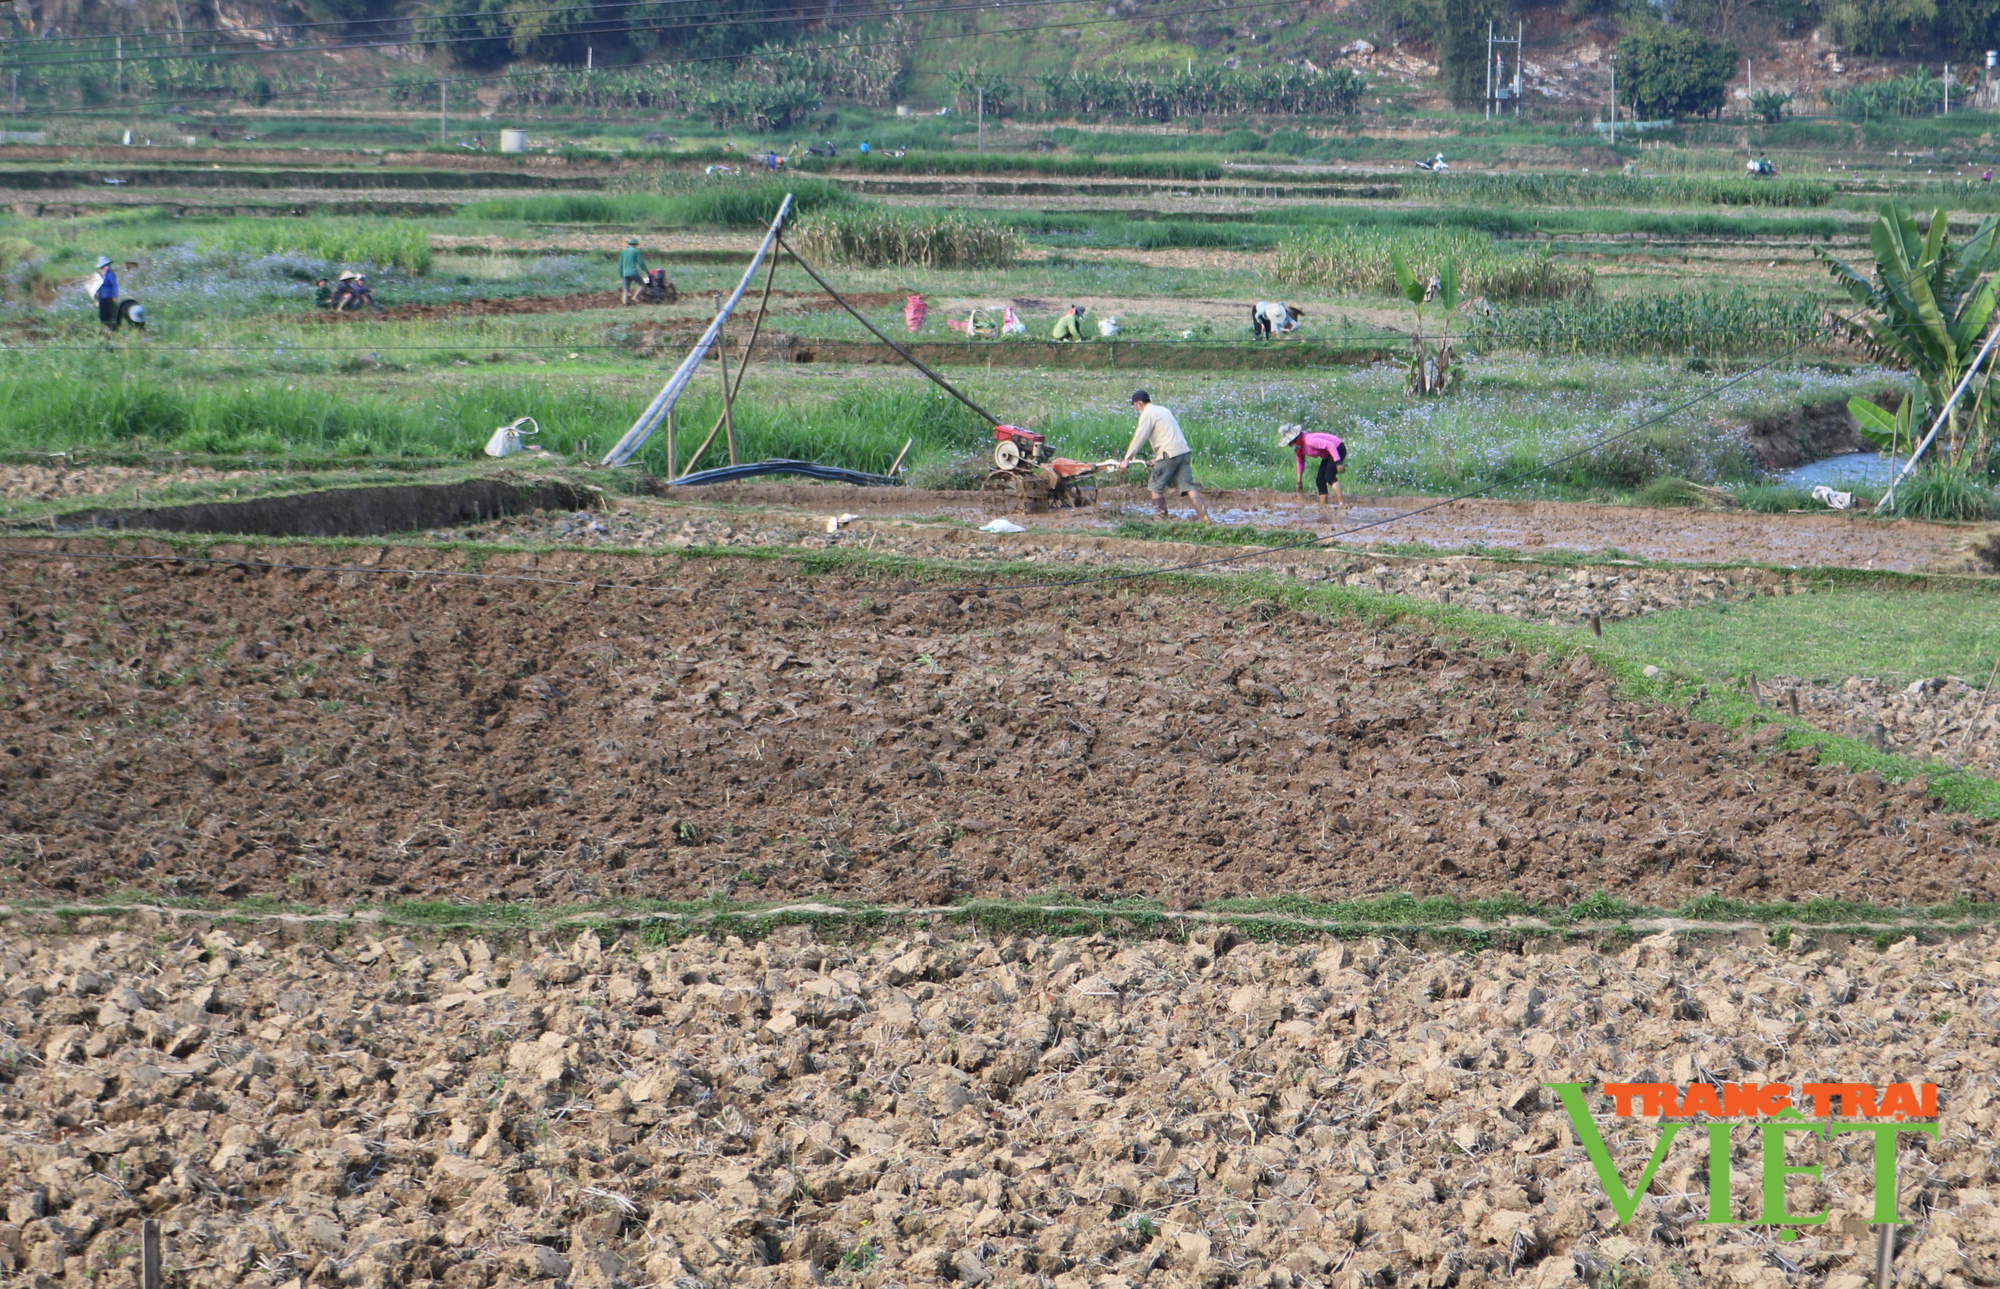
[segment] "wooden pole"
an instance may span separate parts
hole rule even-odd
[[[142,1256],[141,1279],[142,1289],[162,1289],[162,1262],[159,1227],[157,1220],[147,1218],[142,1224]]]
[[[740,388],[747,371],[747,365],[753,348],[761,332],[761,325],[765,317],[774,282],[776,264],[778,260],[777,249],[773,247],[767,271],[767,277],[757,312],[753,320],[753,328],[740,363],[733,393],[740,393]]]
[[[667,476],[670,482],[676,476],[676,426],[673,407],[669,407],[666,415],[667,459],[668,465]]]
[[[725,412],[717,418],[700,447],[690,459],[683,474],[692,472],[695,464],[727,422],[734,396],[739,393],[747,368],[750,351],[760,334],[762,322],[765,318],[774,281],[777,253],[773,247],[765,285],[753,326],[749,343],[742,358],[733,388],[725,384]],[[732,426],[732,465],[734,460]]]
[[[727,368],[726,335],[718,335],[716,343],[723,399],[723,412],[729,460],[730,465],[738,465],[738,456],[733,427],[733,397]]]

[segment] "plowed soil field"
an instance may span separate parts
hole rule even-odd
[[[1547,1081],[1749,1081],[1914,1078],[1938,1084],[1939,1132],[1897,1137],[1898,1285],[1940,1289],[2000,1284],[1994,1187],[1996,938],[1989,933],[1943,945],[1690,949],[1661,934],[1620,952],[1414,954],[1374,941],[1297,947],[1034,938],[822,943],[795,927],[762,943],[600,944],[596,936],[441,943],[162,924],[76,934],[14,926],[0,936],[0,1279],[11,1285],[136,1289],[140,1220],[159,1221],[169,1285],[188,1289],[572,1287],[578,1289],[957,1285],[1279,1289],[1376,1286],[1862,1289],[1873,1266],[1873,1150],[1868,1133],[1791,1133],[1789,1211],[1808,1224],[1783,1245],[1759,1225],[1757,1131],[1734,1129],[1734,1225],[1709,1223],[1707,1132],[1680,1131],[1629,1224],[1621,1223]],[[1639,1176],[1663,1130],[1655,1121],[1617,1120],[1591,1097],[1625,1186]]]
[[[1666,906],[1709,891],[1762,898],[2000,899],[1995,847],[1983,828],[1934,811],[1921,789],[1814,766],[1810,753],[1769,754],[1670,708],[1621,700],[1593,666],[1465,647],[1384,626],[1142,584],[1049,593],[903,594],[759,559],[660,561],[576,553],[488,560],[485,579],[414,577],[394,569],[456,555],[373,547],[353,572],[13,557],[0,564],[0,841],[12,892],[92,894],[130,886],[209,896],[276,895],[323,902],[391,895],[565,900],[612,894],[677,897],[811,894],[922,901],[1050,889],[1195,901],[1236,894],[1500,893],[1561,900],[1601,889]]]

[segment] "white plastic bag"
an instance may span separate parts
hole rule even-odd
[[[539,425],[530,417],[523,417],[508,425],[497,428],[487,442],[484,449],[485,454],[494,458],[503,458],[527,450],[522,440],[524,436],[539,433]],[[535,427],[525,431],[520,428],[525,424]]]
[[[1849,492],[1838,492],[1827,485],[1821,484],[1814,487],[1810,494],[1812,498],[1835,510],[1847,510],[1853,505],[1853,494]]]
[[[980,531],[988,533],[1001,534],[1021,533],[1027,531],[1027,529],[1004,518],[998,518],[981,527]]]
[[[1116,316],[1110,316],[1099,320],[1097,324],[1102,337],[1107,338],[1115,337],[1120,334],[1121,328]]]

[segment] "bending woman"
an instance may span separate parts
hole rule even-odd
[[[1299,423],[1281,427],[1281,444],[1294,448],[1297,466],[1297,489],[1302,496],[1305,465],[1308,458],[1316,458],[1319,462],[1316,477],[1316,485],[1321,504],[1326,505],[1330,488],[1335,503],[1344,511],[1345,504],[1338,477],[1347,455],[1343,440],[1334,434],[1317,432],[1307,433]]]

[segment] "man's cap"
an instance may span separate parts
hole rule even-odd
[[[1151,403],[1149,392],[1143,389],[1139,389],[1132,392],[1129,401],[1135,403]]]
[[[628,239],[627,245],[631,246],[635,246],[639,245],[639,239],[636,237],[632,237]]]
[[[1303,424],[1288,424],[1280,426],[1280,443],[1284,446],[1292,446],[1303,433]]]
[[[95,267],[101,269],[111,267],[113,262],[109,257],[100,256],[97,261]]]

